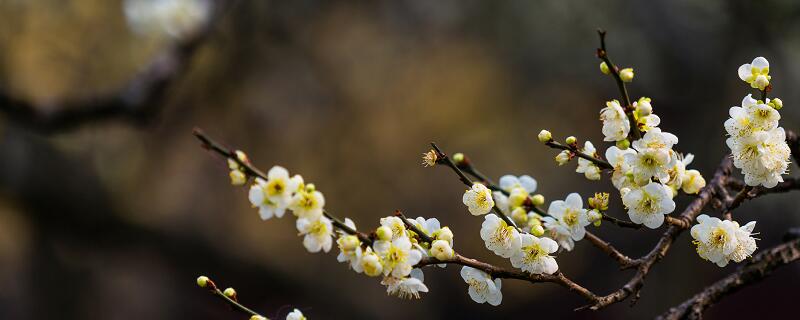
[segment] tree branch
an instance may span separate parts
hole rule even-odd
[[[596,157],[584,153],[578,150],[577,146],[563,145],[555,141],[549,141],[544,144],[552,148],[557,149],[569,151],[573,154],[581,158],[588,160],[596,165],[602,169],[613,170],[614,168],[611,164],[606,161]]]
[[[731,294],[748,285],[761,280],[770,275],[772,271],[780,267],[796,261],[800,258],[800,239],[795,238],[789,241],[763,251],[751,258],[747,265],[740,267],[737,271],[710,285],[694,296],[677,306],[672,308],[658,318],[663,320],[684,319],[701,319],[704,311],[725,296]]]
[[[171,44],[148,65],[123,87],[116,92],[86,99],[75,99],[63,101],[53,106],[49,106],[52,112],[41,112],[37,106],[5,92],[0,91],[0,111],[16,123],[41,132],[50,133],[70,130],[87,123],[117,118],[130,120],[136,122],[144,122],[153,116],[166,99],[166,93],[187,69],[192,58],[205,41],[209,38],[218,22],[234,1],[215,1],[209,18],[198,30],[188,37]]]

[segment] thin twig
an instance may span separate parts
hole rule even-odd
[[[606,30],[598,29],[598,34],[600,41],[600,48],[597,49],[597,57],[605,62],[609,70],[616,82],[622,98],[627,116],[628,116],[631,127],[630,134],[632,140],[636,140],[640,138],[641,134],[633,114],[634,108],[631,102],[625,83],[621,78],[619,74],[619,70],[617,66],[613,64],[609,57],[606,49],[605,40]]]
[[[217,297],[221,299],[229,305],[233,309],[249,316],[254,317],[260,317],[266,320],[270,320],[268,318],[254,311],[238,302],[238,298],[236,299],[226,296],[216,285],[211,279],[207,279],[204,288]]]
[[[249,161],[245,161],[236,156],[235,150],[226,147],[220,143],[214,140],[204,133],[204,131],[199,128],[195,128],[193,131],[193,135],[201,141],[203,147],[237,163],[248,177],[258,177],[265,180],[269,180],[267,176],[264,172],[252,165]],[[368,235],[353,229],[348,226],[339,218],[333,215],[326,210],[323,211],[324,216],[331,220],[333,225],[337,228],[348,234],[355,235],[362,241],[368,244],[372,244],[372,238]]]
[[[594,156],[586,154],[582,152],[575,146],[564,145],[559,143],[555,141],[549,141],[544,144],[552,148],[569,151],[576,156],[588,160],[596,165],[602,169],[613,170],[614,168],[611,164],[606,161]]]

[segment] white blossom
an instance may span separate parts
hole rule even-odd
[[[409,277],[396,277],[392,276],[384,277],[381,284],[387,286],[387,293],[390,295],[396,296],[402,299],[419,299],[421,293],[428,292],[428,288],[424,283],[424,273],[419,269],[414,269],[410,272]]]
[[[412,247],[411,241],[406,236],[402,236],[390,241],[375,241],[373,247],[376,253],[380,256],[383,267],[383,272],[385,276],[391,275],[396,278],[405,278],[411,271],[413,266],[417,264],[422,259],[422,253]]]
[[[391,240],[394,240],[403,237],[407,237],[406,231],[406,227],[404,223],[401,218],[393,216],[388,216],[390,217],[385,217],[380,219],[380,223],[382,227],[386,227],[392,231]]]
[[[614,169],[611,177],[612,183],[617,189],[621,189],[625,187],[630,187],[634,185],[633,177],[630,166],[625,160],[627,154],[635,155],[636,153],[635,149],[629,148],[623,150],[615,146],[611,146],[606,150],[605,157]]]
[[[769,62],[763,57],[757,57],[749,64],[744,64],[739,67],[738,72],[740,79],[750,84],[752,88],[756,88],[763,91],[769,84],[771,77],[769,74]]]
[[[501,283],[501,279],[495,279],[493,280],[491,276],[485,272],[468,266],[463,266],[460,273],[462,278],[469,286],[468,292],[470,297],[477,303],[482,303],[487,302],[491,305],[496,306],[500,304],[502,300]]]
[[[325,198],[321,192],[314,190],[301,190],[296,192],[292,198],[289,207],[295,215],[301,218],[307,218],[312,219],[320,216],[323,214],[323,210],[325,203]]]
[[[575,171],[579,173],[584,173],[585,177],[590,180],[598,180],[602,177],[600,175],[601,171],[599,167],[591,161],[583,158],[578,158],[578,165]],[[582,152],[590,156],[596,156],[596,149],[590,141],[586,141],[583,148]]]
[[[784,129],[780,127],[767,131],[759,131],[754,133],[749,136],[738,138],[729,137],[726,141],[733,154],[734,164],[737,168],[740,168],[745,176],[745,183],[751,186],[762,185],[768,188],[774,187],[778,183],[783,181],[782,175],[785,174],[788,168],[791,151],[786,142],[786,137]]]
[[[603,123],[602,132],[605,136],[604,141],[618,141],[626,139],[631,128],[630,123],[623,109],[618,100],[614,100],[606,102],[606,107],[601,110],[600,115],[600,119]]]
[[[654,229],[660,227],[663,223],[665,219],[664,215],[671,213],[675,208],[675,203],[672,199],[672,191],[666,186],[655,182],[651,182],[643,187],[637,188],[633,188],[622,196],[623,204],[627,207],[630,220],[635,223],[639,224],[643,224],[649,228]]]
[[[558,251],[558,245],[554,240],[547,238],[539,238],[529,234],[522,234],[520,237],[520,249],[515,251],[511,258],[511,262],[514,267],[535,274],[553,274],[558,270],[558,266],[555,260],[550,254]]]
[[[485,216],[485,220],[482,224],[480,232],[481,237],[484,241],[487,248],[500,256],[506,258],[510,258],[514,252],[519,250],[520,244],[520,235],[514,226],[509,225],[495,214],[489,214]]]
[[[739,263],[751,255],[756,248],[755,240],[751,235],[756,222],[751,222],[740,228],[737,222],[726,220],[721,220],[704,214],[697,217],[698,224],[691,228],[691,234],[694,239],[693,243],[697,245],[697,251],[701,258],[711,261],[721,267],[726,266],[731,259]]]
[[[303,244],[308,251],[314,253],[323,250],[327,252],[331,249],[333,240],[332,242],[333,229],[331,221],[327,218],[323,216],[319,216],[315,218],[299,218],[296,222],[297,229],[301,235],[304,235]]]
[[[511,175],[503,175],[499,180],[499,187],[509,193],[516,189],[521,188],[528,194],[535,192],[537,188],[537,181],[533,178],[527,175],[523,175],[518,177]]]
[[[687,170],[684,174],[681,187],[684,192],[688,194],[697,194],[702,188],[706,186],[706,182],[698,170]]]
[[[296,309],[295,309],[287,315],[286,320],[305,320],[307,319],[300,310]]]
[[[558,220],[552,217],[543,217],[542,220],[544,227],[547,231],[546,236],[552,239],[557,242],[560,247],[568,251],[572,251],[574,247],[574,241],[571,234],[567,228]]]
[[[462,201],[468,208],[471,214],[477,216],[486,214],[491,211],[495,204],[493,199],[491,190],[481,183],[474,183],[471,189],[465,191]]]
[[[290,178],[288,172],[285,168],[278,166],[273,166],[268,172],[266,181],[260,178],[256,178],[254,183],[249,190],[249,199],[252,205],[259,208],[259,214],[264,221],[274,216],[279,218],[283,216],[292,199],[292,194],[303,188],[303,177],[296,175]]]
[[[587,210],[583,208],[582,198],[576,193],[572,193],[567,196],[565,201],[560,200],[552,201],[548,209],[548,215],[558,220],[559,224],[553,226],[550,228],[561,229],[558,233],[564,233],[569,234],[574,241],[580,241],[585,235],[585,226],[590,224],[587,213]]]

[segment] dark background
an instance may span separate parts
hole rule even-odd
[[[634,308],[624,301],[599,312],[572,312],[585,301],[558,286],[505,280],[501,307],[473,303],[456,267],[425,270],[429,291],[419,302],[388,297],[378,280],[353,273],[335,260],[336,253],[310,254],[304,250],[291,218],[262,222],[247,201],[246,190],[229,186],[225,163],[201,149],[190,133],[194,126],[248,153],[263,170],[277,163],[305,177],[325,193],[329,211],[353,218],[362,230],[376,226],[379,218],[401,208],[409,216],[435,216],[454,230],[457,252],[505,265],[510,264],[487,251],[477,234],[483,219],[470,216],[460,201],[464,187],[447,168],[421,168],[420,156],[434,140],[449,152],[464,152],[489,176],[531,174],[549,202],[576,190],[584,196],[613,189],[607,177],[592,183],[574,172],[575,163],[558,168],[553,161],[554,152],[535,141],[539,129],[549,128],[558,139],[570,135],[594,141],[604,151],[598,113],[605,100],[619,97],[614,82],[598,71],[596,27],[608,29],[608,51],[617,64],[635,67],[636,79],[629,87],[633,99],[649,95],[665,130],[679,135],[677,149],[697,155],[693,165],[708,179],[726,152],[723,124],[729,109],[752,90],[735,75],[738,66],[761,54],[770,60],[774,94],[783,99],[781,126],[800,130],[800,89],[800,9],[794,1],[354,1],[238,1],[219,21],[153,111],[132,122],[125,117],[81,123],[67,130],[42,130],[10,116],[0,116],[0,319],[244,319],[195,285],[196,276],[206,274],[223,286],[234,286],[245,304],[279,319],[296,306],[313,319],[398,319],[547,317],[602,318],[642,318],[656,316],[737,267],[719,268],[698,258],[685,232],[665,259],[653,269]],[[0,0],[0,86],[4,93],[31,103],[39,114],[57,113],[61,101],[115,93],[174,40],[168,36],[134,33],[126,22],[122,3],[114,1]],[[774,317],[795,312],[800,268],[793,266],[778,270],[774,276],[724,300],[709,312],[710,317]],[[633,272],[619,272],[614,262],[583,240],[574,251],[557,256],[561,271],[600,295],[618,289]],[[756,219],[760,248],[779,243],[784,231],[800,222],[797,198],[783,193],[743,205],[734,215],[741,223]],[[634,257],[648,252],[661,232],[624,230],[605,224],[592,230]],[[615,193],[610,214],[626,217]],[[677,198],[679,210],[690,199],[684,195]]]

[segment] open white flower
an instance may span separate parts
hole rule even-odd
[[[332,242],[333,229],[331,221],[327,218],[323,216],[319,216],[311,219],[307,218],[299,218],[296,222],[296,226],[301,236],[304,235],[303,244],[308,251],[312,253],[318,252],[321,250],[328,252],[332,246]]]
[[[439,220],[435,218],[426,219],[423,217],[418,217],[415,219],[408,219],[408,222],[415,226],[415,227],[429,236],[434,236],[434,233],[438,232],[441,228]]]
[[[510,258],[514,253],[514,252],[519,250],[520,242],[520,234],[514,227],[509,225],[495,214],[489,214],[485,216],[480,233],[481,237],[485,242],[486,247],[498,255],[505,258]]]
[[[314,190],[301,190],[296,192],[292,199],[291,203],[289,207],[295,215],[301,218],[307,218],[312,219],[322,215],[325,202],[324,196],[321,192]]]
[[[653,178],[663,183],[669,182],[669,171],[673,165],[670,154],[670,150],[662,149],[647,148],[647,149],[640,150],[636,153],[629,153],[624,156],[627,164],[631,169],[631,174],[633,179],[636,184],[641,185],[645,184]]]
[[[787,172],[791,151],[786,142],[785,131],[780,127],[767,131],[759,131],[747,136],[739,138],[730,137],[726,141],[733,154],[734,164],[737,168],[740,168],[745,176],[745,183],[751,186],[762,185],[768,188],[774,187],[778,183],[783,181],[782,175]]]
[[[578,165],[575,171],[579,173],[584,173],[585,177],[590,180],[598,180],[602,177],[600,175],[601,171],[599,167],[591,161],[583,158],[578,158]],[[582,152],[590,156],[595,156],[596,150],[592,143],[590,141],[586,141],[583,148]]]
[[[503,175],[499,180],[499,184],[500,188],[510,193],[515,189],[522,188],[525,192],[529,194],[535,192],[537,188],[537,181],[533,178],[527,175],[523,175],[518,177],[511,175]]]
[[[572,251],[574,247],[574,241],[571,234],[566,226],[565,226],[558,220],[552,217],[543,217],[542,220],[544,227],[546,230],[546,236],[552,239],[557,242],[560,247],[568,251]]]
[[[482,303],[487,302],[491,305],[496,306],[500,304],[502,300],[501,283],[501,279],[494,279],[488,274],[480,270],[467,266],[462,267],[460,274],[462,278],[469,286],[468,292],[470,297],[477,303]]]
[[[389,276],[384,278],[381,283],[387,287],[387,293],[390,295],[396,296],[402,299],[419,299],[421,293],[428,292],[428,288],[424,283],[424,273],[419,269],[414,269],[410,272],[409,277],[399,277]]]
[[[671,149],[674,145],[678,143],[678,138],[673,134],[666,132],[662,132],[660,128],[653,128],[645,134],[642,138],[633,142],[632,145],[633,148],[640,152],[645,149]]]
[[[552,201],[548,209],[548,214],[559,221],[559,224],[551,227],[558,229],[563,228],[560,232],[569,234],[573,240],[578,241],[582,239],[585,235],[585,226],[590,224],[587,213],[587,210],[583,208],[582,200],[579,194],[575,193],[571,193],[567,197],[565,201],[560,200]]]
[[[307,319],[300,310],[296,309],[295,309],[287,315],[286,320],[307,320]]]
[[[704,214],[697,217],[698,224],[692,227],[691,234],[694,239],[693,243],[697,246],[697,251],[701,258],[711,261],[721,267],[726,266],[730,260],[740,262],[753,253],[756,248],[755,240],[750,236],[755,225],[755,222],[751,222],[741,227],[735,222],[727,220],[721,220]]]
[[[643,224],[649,228],[654,229],[660,227],[663,223],[665,219],[665,215],[671,213],[675,208],[675,203],[672,199],[672,192],[667,186],[653,182],[650,183],[640,188],[635,188],[624,194],[622,198],[623,204],[627,207],[630,220],[635,223],[639,224]]]
[[[755,221],[751,221],[738,229],[735,234],[738,242],[736,249],[729,255],[730,259],[738,263],[743,261],[747,258],[750,257],[757,248],[755,240],[757,240],[751,236],[756,223]]]
[[[265,191],[266,181],[260,178],[256,178],[254,183],[251,187],[249,191],[248,197],[253,207],[259,208],[259,214],[262,220],[266,220],[270,219],[274,216],[280,218],[285,214],[286,206],[280,206],[276,203],[271,202],[265,195]]]
[[[512,265],[516,268],[535,274],[553,274],[558,270],[558,266],[554,258],[550,254],[558,251],[558,245],[554,240],[547,238],[539,238],[529,234],[522,234],[520,237],[520,249],[514,252],[514,254],[511,258]]]
[[[380,257],[373,251],[371,247],[367,247],[364,251],[361,259],[360,260],[360,266],[366,275],[373,277],[377,276],[383,273],[383,265]]]
[[[376,253],[380,256],[383,266],[383,272],[385,276],[391,275],[396,278],[405,278],[411,271],[413,266],[417,264],[422,259],[422,253],[412,247],[411,241],[406,236],[402,236],[390,241],[375,241],[373,247]]]
[[[407,237],[406,231],[406,227],[404,223],[401,218],[393,216],[388,216],[390,217],[385,217],[380,219],[381,226],[388,227],[392,231],[392,235],[391,239],[394,240],[403,237]]]
[[[749,64],[744,64],[739,67],[738,72],[740,79],[750,84],[752,88],[756,88],[763,91],[769,84],[771,77],[769,74],[769,62],[763,57],[757,57]]]
[[[462,201],[468,208],[471,214],[477,216],[489,213],[491,211],[495,204],[493,199],[491,190],[481,183],[474,183],[471,189],[465,191]]]
[[[600,119],[603,123],[602,132],[605,136],[604,141],[618,141],[626,139],[631,128],[630,123],[623,109],[618,100],[614,100],[606,102],[606,108],[603,108],[600,113]]]
[[[633,177],[630,166],[628,164],[625,160],[626,155],[630,154],[635,156],[636,152],[634,149],[630,148],[623,150],[615,146],[611,146],[606,151],[605,155],[607,160],[614,167],[611,179],[613,184],[618,190],[626,187],[630,187],[634,185]]]

